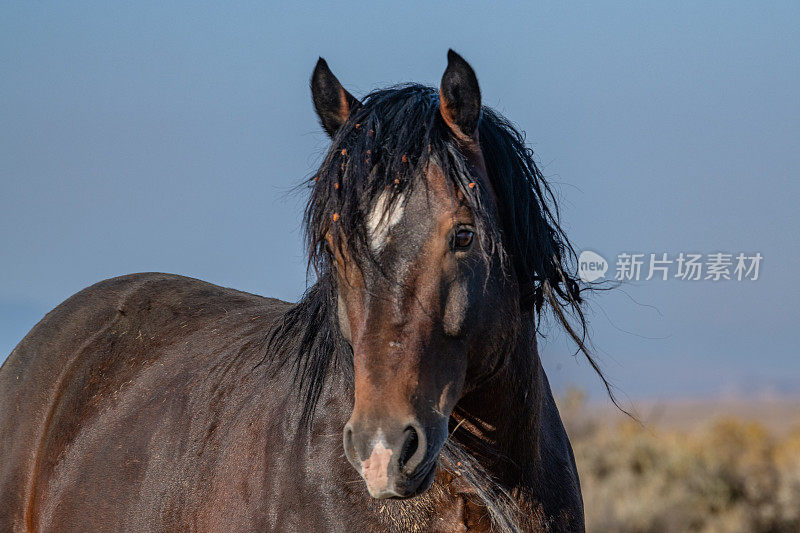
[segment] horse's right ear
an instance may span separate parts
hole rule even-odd
[[[476,139],[478,125],[481,117],[481,95],[477,78],[473,69],[459,54],[450,49],[448,53],[448,64],[441,81],[439,93],[440,107],[440,114],[451,131],[460,139],[464,141],[472,141]]]
[[[313,72],[310,83],[313,101],[322,126],[331,138],[347,119],[351,111],[361,104],[358,100],[345,90],[329,68],[326,61],[320,57]]]

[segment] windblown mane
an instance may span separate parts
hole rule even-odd
[[[291,364],[303,403],[303,420],[310,424],[327,375],[336,367],[353,382],[352,350],[339,333],[336,284],[325,234],[329,234],[334,248],[346,241],[348,253],[355,259],[376,261],[368,243],[367,214],[377,197],[388,192],[388,205],[420,183],[428,164],[439,165],[453,190],[460,189],[471,204],[485,254],[500,253],[504,275],[516,275],[521,289],[520,304],[527,311],[550,310],[611,391],[587,346],[581,296],[582,288],[576,273],[577,261],[575,251],[560,226],[558,210],[553,193],[540,172],[522,134],[510,122],[489,108],[484,106],[478,132],[489,178],[498,200],[499,221],[480,200],[485,191],[469,192],[469,185],[474,179],[469,164],[459,151],[456,142],[440,116],[437,90],[413,83],[370,93],[335,135],[317,174],[306,182],[311,191],[304,218],[309,269],[315,272],[317,279],[297,305],[288,311],[270,339],[271,347],[283,353],[282,364]],[[511,528],[508,499],[499,493],[482,496],[499,528]],[[454,443],[443,448],[443,466],[468,460]],[[475,476],[481,475],[474,464]]]

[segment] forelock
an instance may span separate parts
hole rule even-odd
[[[315,177],[305,219],[306,233],[310,264],[318,270],[328,264],[326,240],[336,247],[346,246],[349,257],[375,260],[383,247],[389,232],[402,218],[405,203],[415,188],[425,184],[425,176],[434,164],[441,169],[455,198],[457,190],[461,190],[475,213],[478,225],[487,226],[481,234],[490,240],[492,250],[499,241],[499,234],[484,207],[480,189],[469,186],[475,179],[465,158],[438,115],[438,95],[435,89],[418,85],[408,85],[378,91],[367,96],[333,138],[331,147]]]

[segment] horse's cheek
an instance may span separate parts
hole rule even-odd
[[[469,291],[466,283],[462,281],[458,281],[449,285],[445,299],[443,319],[444,334],[451,336],[460,336],[465,333],[465,325],[469,303]]]

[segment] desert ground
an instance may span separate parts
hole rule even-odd
[[[800,398],[763,396],[755,398],[688,399],[634,403],[635,421],[606,403],[599,405],[587,403],[581,391],[572,390],[560,397],[559,406],[572,442],[581,479],[586,513],[587,529],[592,532],[631,532],[644,533],[677,532],[800,532]]]

